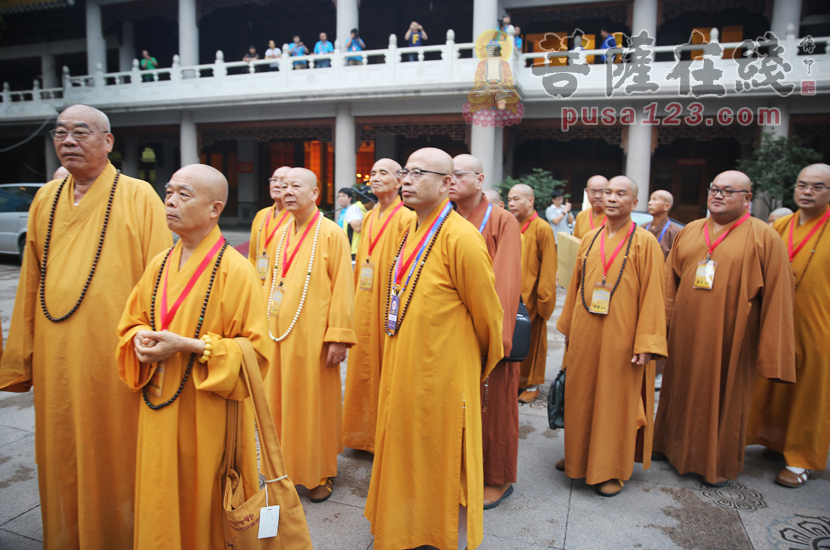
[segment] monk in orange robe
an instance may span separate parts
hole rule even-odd
[[[262,307],[250,307],[261,302],[261,285],[252,266],[224,240],[217,224],[227,199],[228,186],[225,177],[211,166],[196,164],[178,170],[167,185],[167,218],[170,229],[181,237],[175,247],[154,257],[130,296],[118,327],[119,342],[116,350],[119,376],[133,392],[141,391],[144,403],[140,405],[136,483],[135,536],[132,548],[182,550],[225,549],[222,522],[223,459],[226,446],[227,401],[248,398],[247,384],[240,374],[243,356],[236,338],[248,339],[256,352],[258,365],[247,365],[266,373],[273,345],[268,338],[265,314]],[[245,500],[252,497],[259,489],[254,436],[254,420],[243,411],[243,465],[237,465],[243,478]]]
[[[522,238],[522,297],[527,308],[531,322],[531,338],[529,355],[521,364],[520,386],[523,390],[518,400],[525,403],[532,403],[538,395],[538,385],[543,384],[545,379],[547,352],[547,322],[555,309],[556,291],[557,250],[553,232],[550,226],[535,210],[535,198],[533,188],[520,183],[511,189],[508,199],[509,209],[519,222]]]
[[[251,228],[248,257],[250,262],[254,265],[263,284],[265,280],[269,264],[269,254],[273,254],[274,238],[280,228],[291,220],[291,215],[283,207],[281,194],[285,176],[291,168],[284,166],[275,170],[269,181],[269,193],[275,204],[259,211],[254,218]]]
[[[353,327],[354,297],[350,245],[344,231],[335,223],[322,215],[316,207],[319,190],[315,173],[303,168],[293,168],[286,174],[282,197],[285,208],[294,219],[277,233],[275,249],[263,289],[266,296],[270,338],[278,343],[265,381],[268,397],[284,456],[287,473],[294,483],[307,487],[311,501],[316,503],[326,501],[333,492],[333,479],[337,474],[337,455],[343,451],[341,384],[339,364],[346,359],[346,349],[357,342]]]
[[[499,193],[499,192],[494,189],[484,189],[483,193],[485,197],[489,202],[495,206],[498,206],[504,209],[504,202]]]
[[[398,172],[402,167],[392,159],[379,159],[372,168],[369,183],[378,200],[378,205],[364,216],[362,228],[369,228],[361,232],[354,273],[354,324],[357,343],[349,351],[344,400],[343,421],[344,446],[374,453],[379,388],[382,369],[383,350],[387,340],[384,331],[386,321],[383,317],[384,300],[389,291],[388,274],[403,232],[415,218],[415,214],[404,206],[399,196],[401,184]]]
[[[654,402],[654,358],[666,356],[666,336],[664,290],[664,259],[659,245],[655,239],[631,220],[631,212],[637,204],[638,185],[632,180],[622,175],[609,180],[604,192],[604,210],[608,218],[605,226],[589,232],[582,243],[564,306],[556,327],[566,336],[569,358],[565,390],[565,457],[555,466],[572,478],[586,478],[587,484],[596,485],[601,496],[614,496],[622,490],[624,481],[630,478],[635,460],[647,470],[650,466]]]
[[[573,236],[581,240],[591,231],[600,227],[605,224],[605,218],[603,208],[603,202],[604,190],[608,182],[606,178],[600,175],[595,175],[588,179],[586,186],[586,190],[591,208],[585,208],[578,213],[574,221]]]
[[[664,371],[653,445],[656,460],[666,458],[683,474],[690,471],[701,475],[707,484],[724,485],[742,471],[747,425],[756,377],[793,382],[795,378],[795,348],[793,340],[793,282],[785,247],[779,235],[766,222],[750,217],[748,209],[752,196],[750,179],[742,172],[728,171],[718,175],[708,189],[708,206],[712,218],[691,222],[677,235],[666,263],[666,315],[668,326],[668,357]]]
[[[502,358],[502,312],[496,292],[490,256],[477,229],[452,210],[448,197],[453,171],[452,157],[439,149],[428,148],[413,152],[406,165],[402,191],[404,203],[414,209],[417,217],[403,237],[392,272],[393,286],[383,310],[387,322],[374,463],[365,514],[371,523],[375,550],[398,550],[430,545],[439,548],[477,548],[483,539],[481,412],[480,384]]]
[[[151,185],[120,173],[106,160],[114,141],[105,114],[89,106],[75,105],[61,112],[53,135],[58,158],[72,175],[49,183],[39,190],[30,207],[25,250],[6,349],[0,365],[0,390],[24,392],[35,386],[35,444],[45,549],[94,549],[130,548],[132,544],[136,448],[140,399],[118,380],[116,364],[111,352],[117,342],[116,327],[127,298],[152,258],[173,243],[165,221],[164,205]],[[41,280],[41,266],[45,263],[46,271]],[[46,305],[40,304],[39,289]]]
[[[799,209],[796,213],[779,219],[773,226],[787,245],[789,257],[796,283],[794,308],[796,368],[796,384],[783,384],[761,379],[757,381],[749,425],[747,444],[760,444],[767,447],[766,455],[782,453],[787,465],[774,480],[787,487],[801,487],[806,481],[810,470],[825,470],[830,446],[830,358],[830,240],[827,229],[830,224],[830,166],[822,163],[806,167],[799,174],[794,193],[794,200]]]

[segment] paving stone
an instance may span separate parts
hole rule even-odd
[[[12,428],[30,433],[34,433],[35,426],[34,417],[34,393],[31,391],[24,393],[0,392],[0,426]]]
[[[827,548],[830,543],[830,515],[824,510],[795,506],[771,500],[766,508],[738,513],[755,550],[815,550]],[[825,497],[830,497],[830,493],[825,493]]]
[[[2,525],[2,529],[34,540],[42,541],[43,537],[42,521],[41,516],[41,508],[38,506],[9,521]]]
[[[34,508],[39,505],[39,497],[36,466],[34,462],[34,435],[28,435],[27,437],[0,448],[0,503],[0,526],[12,519]]]
[[[42,542],[30,539],[4,530],[0,527],[0,549],[17,550],[42,550],[43,547]]]
[[[373,539],[369,527],[369,523],[363,515],[363,507],[351,506],[334,502],[330,499],[323,503],[315,504],[310,502],[307,497],[301,496],[311,536],[313,546],[315,550],[362,550],[368,547]]]
[[[21,430],[0,425],[0,451],[6,445],[32,435],[30,431]]]

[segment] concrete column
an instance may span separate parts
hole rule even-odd
[[[646,31],[652,38],[656,38],[658,7],[658,0],[634,0],[632,24],[632,35],[636,36],[642,31]]]
[[[344,52],[346,49],[346,43],[350,38],[350,31],[354,28],[358,28],[359,16],[358,5],[357,0],[336,0],[337,17],[336,38],[340,43],[341,48]]]
[[[191,66],[199,64],[199,33],[197,17],[197,9],[196,0],[179,0],[178,9],[179,37],[179,50],[180,64],[183,66]]]
[[[126,175],[137,179],[139,175],[140,149],[138,136],[134,135],[125,135],[121,171]]]
[[[51,181],[54,173],[61,165],[57,156],[53,139],[48,135],[44,137],[45,167],[45,181]]]
[[[60,80],[59,80],[55,65],[55,57],[50,54],[42,54],[41,59],[42,87],[45,88],[53,88],[60,87]]]
[[[356,181],[356,142],[354,117],[351,115],[351,103],[340,103],[337,107],[335,132],[334,165],[334,180],[335,189],[352,186]]]
[[[101,64],[103,71],[107,73],[106,56],[106,42],[103,35],[101,9],[98,0],[86,0],[86,32],[87,54],[87,75],[94,75],[98,64]]]
[[[493,180],[496,174],[494,160],[494,155],[496,139],[496,135],[495,128],[489,127],[482,127],[474,124],[471,129],[471,154],[480,160],[482,164],[486,187],[494,187]]]
[[[797,39],[799,36],[799,31],[802,7],[802,0],[774,0],[771,25],[771,31],[782,41],[786,38],[787,24],[793,24],[796,34]]]
[[[473,13],[473,32],[472,41],[475,41],[479,34],[485,30],[497,28],[498,8],[498,0],[474,0]]]
[[[134,23],[131,21],[122,21],[122,33],[121,44],[119,50],[119,72],[128,72],[132,70],[132,61],[138,57],[135,50],[135,38]],[[152,56],[154,52],[150,52]]]
[[[378,160],[382,158],[388,158],[396,161],[403,166],[406,159],[399,159],[398,157],[397,136],[390,134],[377,134],[375,137],[375,160]]]
[[[251,163],[254,168],[252,173],[238,173],[238,225],[243,226],[250,225],[258,209],[257,196],[259,178],[257,173],[258,159],[258,141],[251,139],[240,139],[238,142],[238,159],[239,163]]]
[[[485,177],[484,188],[495,188],[500,183],[503,178],[504,158],[504,145],[505,133],[503,128],[495,128],[494,135],[493,171],[491,177]]]
[[[192,112],[188,111],[182,111],[181,124],[180,122],[181,165],[184,166],[191,164],[196,164],[200,162],[200,153],[198,145],[198,134],[196,125],[193,119]]]
[[[639,188],[638,198],[639,202],[635,211],[647,212],[647,204],[649,196],[650,182],[650,172],[652,156],[652,126],[642,124],[642,119],[628,127],[628,145],[625,163],[625,175],[636,182]]]

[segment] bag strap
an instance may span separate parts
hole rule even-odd
[[[239,457],[238,452],[240,444],[238,435],[239,427],[239,402],[234,400],[227,400],[227,413],[226,446],[224,460],[223,458],[225,478],[227,478],[231,469],[235,469]]]

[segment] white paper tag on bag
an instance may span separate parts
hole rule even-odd
[[[278,504],[273,506],[263,507],[260,512],[260,519],[258,535],[258,539],[271,538],[277,536],[278,532],[280,507]]]

